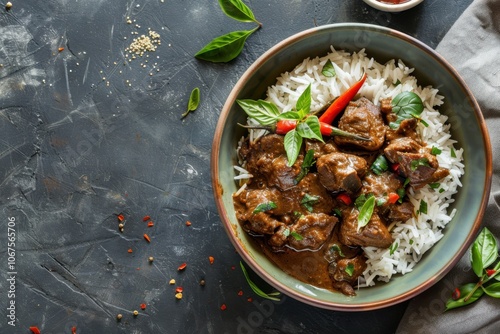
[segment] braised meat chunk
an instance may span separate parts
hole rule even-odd
[[[340,153],[331,153],[321,156],[317,161],[317,168],[321,184],[330,191],[335,192],[341,192],[345,191],[349,193],[356,193],[362,186],[361,180],[367,170],[367,164],[364,159],[355,155]]]
[[[345,295],[352,296],[356,295],[353,286],[357,281],[358,277],[363,273],[367,266],[366,263],[366,259],[363,255],[359,255],[353,258],[348,258],[342,259],[336,262],[331,263],[328,268],[329,274],[332,280],[332,283],[334,287],[342,291]]]
[[[347,246],[360,246],[364,247],[371,246],[381,248],[388,248],[393,242],[392,237],[386,226],[377,213],[373,213],[370,220],[367,225],[358,229],[358,220],[359,212],[356,208],[352,208],[349,212],[344,211],[340,232],[340,241]]]
[[[289,238],[289,245],[293,248],[299,250],[307,249],[316,250],[320,248],[330,237],[334,227],[338,220],[336,217],[321,213],[303,215],[291,228],[291,235]]]
[[[386,128],[379,107],[374,104],[369,100],[365,98],[360,98],[359,100],[350,102],[339,121],[338,127],[342,130],[361,136],[370,138],[369,142],[340,136],[335,137],[335,143],[340,146],[345,147],[353,147],[369,151],[375,151],[381,148],[384,145]]]

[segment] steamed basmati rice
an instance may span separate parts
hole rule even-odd
[[[283,112],[290,111],[295,107],[297,100],[307,86],[311,84],[311,111],[317,111],[352,85],[366,72],[368,76],[359,94],[371,100],[378,105],[381,99],[394,96],[404,91],[411,91],[419,95],[425,105],[421,116],[428,126],[419,123],[417,131],[428,147],[437,147],[443,152],[437,156],[440,166],[449,169],[450,173],[445,179],[441,180],[439,189],[424,187],[417,191],[409,191],[409,198],[417,210],[423,200],[427,205],[427,213],[420,212],[413,218],[405,222],[396,223],[389,226],[394,241],[389,249],[381,249],[373,247],[364,247],[368,266],[359,280],[359,287],[374,285],[376,280],[388,282],[394,274],[405,274],[412,271],[417,262],[422,258],[423,254],[443,237],[443,229],[455,214],[455,210],[447,212],[450,204],[454,201],[452,197],[461,185],[460,178],[464,172],[462,160],[463,150],[454,147],[455,142],[449,133],[450,125],[446,123],[447,117],[439,113],[435,108],[443,104],[443,98],[434,87],[420,87],[415,77],[410,74],[415,70],[408,67],[400,60],[392,60],[383,65],[366,55],[364,48],[358,52],[350,53],[332,48],[325,57],[307,58],[290,72],[283,73],[267,91],[267,100],[274,103]],[[328,59],[332,61],[336,72],[335,77],[325,77],[320,73]],[[253,131],[249,132],[251,142],[266,132],[261,130]],[[252,177],[240,166],[238,179]]]

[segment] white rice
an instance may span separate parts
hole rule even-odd
[[[366,72],[368,76],[359,93],[378,105],[381,99],[394,96],[404,91],[411,91],[419,95],[425,105],[421,117],[427,123],[428,127],[419,122],[418,131],[422,139],[430,147],[437,147],[443,151],[437,156],[440,166],[450,170],[450,175],[440,181],[440,189],[432,189],[427,186],[417,191],[409,191],[409,199],[418,211],[422,200],[428,204],[427,214],[420,213],[410,220],[393,224],[389,227],[394,241],[390,249],[382,249],[371,247],[364,247],[368,266],[359,281],[359,287],[374,285],[376,280],[388,282],[394,274],[405,274],[412,271],[417,262],[422,258],[423,254],[443,237],[443,229],[455,214],[455,210],[447,212],[449,205],[455,201],[452,197],[461,185],[460,178],[464,172],[464,166],[462,162],[463,149],[454,148],[455,142],[449,134],[450,125],[446,123],[447,117],[439,113],[435,108],[443,104],[443,98],[434,87],[420,87],[415,77],[411,75],[414,69],[408,67],[400,60],[392,60],[383,65],[367,56],[364,49],[352,54],[331,47],[331,52],[325,56],[312,59],[307,58],[290,72],[283,73],[267,91],[267,100],[274,103],[283,112],[292,110],[302,92],[311,84],[311,111],[318,110],[353,84]],[[327,78],[320,73],[329,58],[334,65],[336,76]],[[247,171],[240,167],[238,179],[250,177]],[[251,131],[249,140],[254,140],[265,133]],[[452,151],[456,153],[452,158]]]

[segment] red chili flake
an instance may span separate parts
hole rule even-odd
[[[185,263],[183,263],[178,267],[178,271],[180,271],[184,270],[187,266],[187,264]]]
[[[461,293],[459,289],[460,288],[455,288],[455,289],[452,294],[452,298],[453,300],[457,300],[460,299]]]
[[[58,52],[62,52],[64,49],[64,47],[59,47],[58,50]]]
[[[253,301],[252,297],[248,297],[247,300],[248,302],[252,302]]]
[[[238,293],[238,296],[242,296],[243,295],[243,291],[241,289]]]
[[[125,218],[123,214],[119,214],[118,216],[117,214],[117,218],[121,223]]]
[[[186,221],[185,225],[186,223],[186,226],[191,226],[192,223],[190,221]]]
[[[142,220],[145,222],[151,219],[152,218],[148,215],[147,215],[145,216],[144,216]]]
[[[492,269],[487,269],[486,272],[487,276],[489,277],[493,276],[496,272],[496,270]]]
[[[150,237],[146,234],[143,235],[143,236],[145,240],[149,243],[151,242],[151,241]]]
[[[132,253],[133,251],[130,247],[128,250],[128,253]]]
[[[215,263],[214,262],[214,257],[212,256],[207,257],[209,258],[210,265],[211,264]]]
[[[183,287],[179,286],[177,288],[176,286],[175,292],[178,293],[182,293],[183,291]]]
[[[147,309],[146,308],[146,304],[145,303],[141,303],[143,304],[140,304],[140,308],[143,310]]]
[[[226,310],[227,307],[226,304],[222,304],[220,307],[220,308],[222,311]]]
[[[33,326],[29,327],[29,328],[33,334],[41,334],[41,333],[37,326]]]
[[[233,265],[232,267],[231,265],[231,270],[235,270],[236,267]]]
[[[73,326],[71,329],[72,334],[76,334],[76,326]]]
[[[154,226],[154,222],[153,221],[149,221],[147,226],[149,227],[153,227]]]

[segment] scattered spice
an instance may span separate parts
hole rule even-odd
[[[140,37],[134,38],[132,42],[125,50],[130,61],[132,59],[136,59],[136,57],[142,57],[147,53],[156,51],[157,46],[161,45],[160,35],[156,32],[152,30],[149,30],[148,35],[141,35]]]
[[[122,223],[121,223],[118,225],[119,229],[123,229],[124,228],[124,224]]]
[[[243,295],[243,291],[241,289],[238,293],[238,296],[242,296]]]
[[[133,313],[134,316],[138,316],[139,312],[136,310],[134,310]]]
[[[459,288],[455,288],[455,289],[452,294],[452,299],[456,301],[456,300],[460,299],[461,293]]]
[[[33,326],[29,327],[29,328],[33,334],[41,334],[40,329],[39,331],[38,327],[34,326]]]
[[[175,298],[178,300],[182,299],[183,296],[182,293],[178,292],[180,293],[176,293],[175,296]]]
[[[118,221],[122,222],[125,218],[123,214],[118,214],[117,217]]]
[[[226,304],[222,304],[220,307],[221,310],[223,311],[227,309],[227,308]]]
[[[214,262],[214,257],[212,256],[207,257],[209,258],[210,265],[211,264],[215,263]]]
[[[149,227],[153,227],[154,226],[154,222],[153,221],[149,221],[147,225]]]
[[[149,236],[147,235],[149,234],[144,234],[143,236],[145,240],[149,243],[151,242],[151,240]]]
[[[116,318],[118,322],[119,321],[122,319],[123,315],[121,314],[117,314]]]
[[[201,279],[199,284],[202,286],[205,286],[205,282],[206,283],[204,279]]]
[[[154,259],[151,255],[149,258],[148,256],[148,260],[150,263],[154,261]]]
[[[252,302],[253,301],[252,297],[248,297],[247,300],[248,302]]]
[[[187,264],[186,263],[182,263],[178,268],[178,271],[183,271],[187,266]]]
[[[148,215],[147,215],[145,216],[144,216],[142,220],[145,222],[151,219],[152,218]]]
[[[7,2],[5,6],[5,9],[8,11],[12,8],[13,4],[11,2]]]
[[[185,225],[186,223],[186,226],[191,226],[192,223],[190,221],[186,221]]]
[[[71,329],[71,333],[74,334],[76,334],[76,326],[73,326]]]
[[[169,282],[170,285],[174,285],[176,283],[175,279],[171,279]]]
[[[60,52],[64,51],[64,47],[59,47],[58,50],[58,52]]]
[[[141,310],[145,310],[146,309],[146,305],[147,304],[144,303],[140,304],[140,306]]]
[[[176,287],[175,292],[178,293],[182,293],[183,292],[183,288],[181,286],[177,286],[179,287]]]
[[[128,253],[132,253],[133,251],[130,247],[128,250]]]

